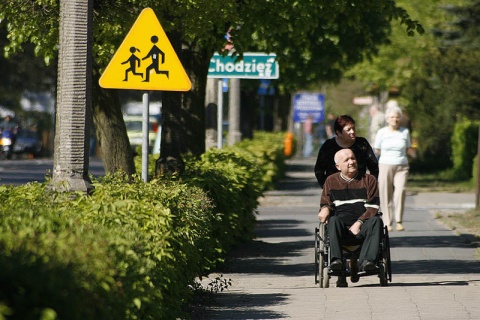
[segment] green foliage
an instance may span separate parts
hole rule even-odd
[[[470,179],[472,174],[473,160],[477,153],[477,143],[478,139],[479,123],[468,119],[464,119],[456,123],[451,140],[453,169],[456,176],[460,179]]]
[[[282,2],[265,0],[230,1],[188,0],[177,0],[175,7],[167,0],[126,0],[122,1],[94,1],[94,57],[96,65],[100,70],[104,68],[141,10],[147,7],[154,9],[166,33],[179,35],[184,45],[191,51],[219,51],[225,44],[224,34],[229,28],[237,52],[254,51],[277,52],[283,77],[277,81],[289,89],[301,87],[318,80],[337,80],[346,69],[364,58],[375,54],[379,45],[387,42],[391,27],[391,20],[397,20],[407,34],[424,32],[421,25],[393,1],[385,0],[379,1],[357,0],[353,6],[350,2],[336,1],[303,1],[287,0]],[[9,44],[5,46],[4,53],[8,56],[20,51],[29,41],[34,45],[36,53],[50,63],[56,55],[59,23],[59,1],[34,0],[28,1],[6,0],[0,3],[0,22],[7,21]]]
[[[127,178],[121,173],[111,174],[93,181],[94,189],[91,195],[53,192],[44,184],[34,183],[18,187],[0,186],[0,299],[0,317],[19,319],[173,319],[186,316],[183,310],[191,297],[196,278],[200,277],[222,262],[228,250],[242,241],[252,239],[257,199],[272,182],[273,175],[266,173],[273,168],[267,159],[279,163],[278,155],[283,144],[266,145],[266,141],[278,141],[278,135],[259,134],[259,142],[253,140],[231,148],[210,151],[199,158],[187,157],[187,171],[185,175],[143,182],[139,177]],[[229,286],[229,280],[217,278],[209,286],[211,290],[223,290]],[[262,154],[261,145],[266,149]]]
[[[471,173],[472,178],[471,178],[470,182],[472,186],[472,187],[477,185],[478,173],[478,155],[476,155],[473,160],[472,171],[472,175]]]
[[[264,184],[263,188],[268,189],[274,186],[274,183],[278,181],[279,178],[283,177],[285,169],[284,164],[285,157],[284,152],[284,146],[285,132],[271,133],[270,132],[256,131],[253,139],[247,139],[243,140],[236,145],[236,147],[247,151],[251,153],[255,157],[256,161],[264,170],[263,180]],[[295,140],[294,143],[293,155],[295,151]]]
[[[119,285],[115,280],[115,260],[113,255],[100,239],[108,239],[113,230],[109,230],[99,225],[80,223],[80,211],[71,211],[64,216],[57,207],[68,202],[68,198],[63,195],[48,194],[44,185],[32,184],[21,187],[0,187],[0,249],[0,267],[2,271],[0,278],[0,301],[8,308],[5,316],[11,313],[15,319],[37,319],[49,309],[55,310],[59,318],[78,319],[113,319],[122,315],[122,308],[117,303],[122,301]]]
[[[425,35],[413,39],[406,37],[402,26],[393,23],[391,43],[380,47],[379,54],[370,61],[361,64],[350,70],[348,74],[370,84],[374,83],[385,93],[393,86],[397,87],[401,93],[398,99],[405,108],[413,124],[413,133],[419,140],[418,158],[412,162],[412,169],[433,170],[444,170],[452,167],[452,160],[459,157],[451,153],[450,143],[455,125],[460,118],[479,119],[480,115],[478,107],[479,101],[478,93],[480,87],[476,70],[480,61],[479,46],[479,2],[468,0],[434,0],[421,2],[409,0],[399,0],[398,5],[408,10],[412,18],[419,21],[425,29]]]

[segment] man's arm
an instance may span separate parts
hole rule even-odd
[[[319,220],[323,223],[328,223],[328,219],[330,215],[330,212],[334,209],[334,205],[331,199],[330,194],[330,187],[328,181],[326,181],[323,187],[320,202],[320,209],[318,215]]]
[[[319,217],[320,222],[325,223],[327,223],[330,215],[330,208],[327,206],[325,206],[321,208],[318,214],[318,219]]]
[[[365,183],[367,195],[367,200],[365,206],[366,211],[359,217],[359,220],[362,221],[366,220],[373,216],[377,215],[380,207],[380,203],[378,187],[377,181],[372,175],[366,174],[364,178],[365,179]]]

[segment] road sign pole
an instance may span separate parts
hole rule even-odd
[[[217,148],[221,150],[223,143],[223,91],[223,80],[219,78],[218,83],[218,87],[217,116]]]
[[[148,182],[148,168],[149,146],[149,92],[144,92],[142,99],[143,104],[142,117],[142,179],[144,182]]]
[[[261,95],[260,98],[260,130],[265,130],[265,95]]]
[[[241,141],[240,120],[240,79],[232,78],[230,79],[229,98],[229,120],[228,141],[228,145],[231,146],[236,143]]]
[[[476,192],[475,209],[479,209],[480,207],[480,126],[479,128],[477,142],[477,167],[476,186]]]

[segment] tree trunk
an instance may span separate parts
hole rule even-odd
[[[91,102],[92,74],[92,60],[93,0],[60,0],[60,42],[58,78],[56,125],[54,148],[54,164],[51,188],[64,191],[78,191],[89,192],[92,188],[88,173],[89,161],[89,122]]]
[[[126,173],[128,175],[132,175],[136,172],[133,157],[134,157],[127,134],[126,127],[123,118],[120,101],[116,90],[106,89],[102,89],[98,84],[98,80],[99,76],[97,71],[94,76],[95,80],[94,89],[93,118],[96,130],[96,137],[100,147],[101,155],[106,173],[111,173],[119,171]]]
[[[205,101],[208,69],[211,57],[213,53],[206,49],[199,50],[192,49],[188,50],[183,50],[181,60],[184,67],[192,83],[192,90],[184,95],[181,108],[183,115],[185,130],[184,135],[185,139],[185,147],[184,152],[192,153],[195,155],[200,155],[205,152],[205,146],[206,108]]]
[[[170,92],[164,92],[162,96],[162,138],[160,156],[156,163],[156,175],[158,176],[166,173],[179,172],[183,171],[184,165],[183,160],[181,155],[185,153],[191,153],[195,155],[199,155],[205,152],[205,94],[208,69],[211,57],[211,53],[206,50],[194,50],[191,48],[187,50],[181,50],[181,37],[179,33],[171,33],[168,37],[192,83],[192,90],[186,93]]]

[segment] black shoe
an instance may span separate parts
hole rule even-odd
[[[375,270],[376,266],[377,265],[373,262],[368,260],[364,260],[362,263],[362,270],[365,271],[371,271]]]
[[[339,259],[335,259],[335,260],[331,262],[330,269],[334,271],[342,271],[343,269],[343,264],[341,260]]]
[[[347,284],[346,277],[344,276],[338,276],[337,282],[336,283],[336,287],[348,287],[348,282]]]
[[[355,259],[351,259],[350,262],[350,280],[353,284],[354,283],[358,282],[360,277],[358,275],[358,267],[357,260]]]

